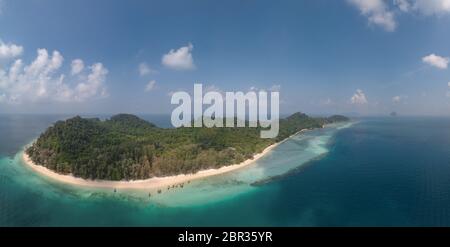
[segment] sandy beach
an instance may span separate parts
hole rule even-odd
[[[60,182],[73,185],[93,188],[126,189],[136,189],[154,191],[161,190],[170,186],[178,186],[182,184],[185,184],[191,181],[222,174],[240,169],[253,163],[264,156],[276,147],[290,138],[306,130],[301,130],[282,141],[274,144],[264,149],[261,153],[257,154],[251,159],[249,159],[239,164],[222,167],[218,169],[211,169],[200,171],[194,174],[183,174],[175,176],[161,177],[156,177],[144,180],[118,181],[94,180],[88,180],[68,175],[59,174],[43,166],[36,165],[24,151],[23,154],[23,163],[36,172],[47,177]]]

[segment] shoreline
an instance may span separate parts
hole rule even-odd
[[[246,160],[241,163],[222,167],[217,169],[202,170],[194,174],[182,174],[173,176],[161,177],[155,177],[143,180],[118,181],[98,180],[89,180],[68,175],[59,174],[43,166],[36,165],[25,152],[24,149],[22,156],[22,160],[25,165],[41,175],[56,181],[72,185],[91,188],[112,189],[116,190],[119,189],[133,189],[157,191],[162,191],[166,188],[176,186],[182,186],[192,181],[214,176],[223,174],[240,169],[254,163],[255,162],[266,155],[276,147],[294,136],[309,129],[303,129],[281,141],[273,144],[265,148],[262,152],[255,155],[250,159]]]

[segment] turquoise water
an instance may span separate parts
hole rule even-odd
[[[276,148],[269,154],[248,167],[227,174],[193,182],[181,189],[170,190],[149,198],[146,191],[119,191],[115,193],[109,190],[76,188],[46,179],[34,173],[21,163],[20,154],[23,146],[32,140],[52,122],[65,116],[20,116],[2,115],[0,121],[0,225],[23,226],[383,226],[450,225],[450,118],[367,118],[351,124],[330,126],[325,129],[311,131],[294,137]]]

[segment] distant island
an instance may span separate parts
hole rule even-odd
[[[191,174],[210,169],[225,169],[229,166],[242,163],[254,159],[255,155],[263,153],[276,144],[303,130],[321,128],[326,124],[348,121],[347,117],[337,115],[326,118],[313,118],[301,113],[296,113],[280,121],[280,132],[278,137],[274,139],[261,139],[259,133],[262,128],[251,128],[247,127],[235,128],[161,128],[134,115],[124,114],[116,115],[105,121],[95,118],[90,119],[82,118],[78,116],[64,121],[59,121],[49,128],[30,146],[24,152],[25,160],[37,167],[41,166],[58,174],[71,176],[87,180],[128,181]]]
[[[391,112],[390,115],[392,117],[396,117],[398,115],[397,112]]]

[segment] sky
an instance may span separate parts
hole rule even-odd
[[[304,112],[314,114],[356,113],[362,115],[386,115],[393,111],[403,115],[450,115],[450,0],[294,0],[290,1],[246,0],[213,1],[209,0],[158,1],[146,0],[0,0],[0,113],[63,113],[67,114],[170,113],[176,106],[170,104],[171,94],[180,90],[192,92],[194,83],[201,83],[209,90],[227,91],[280,90],[280,113]]]

